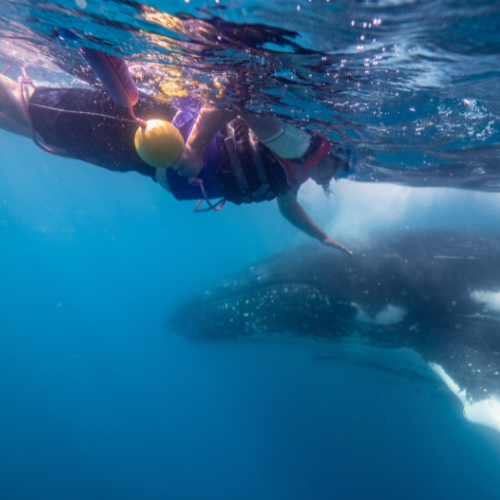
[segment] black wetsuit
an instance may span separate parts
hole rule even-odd
[[[138,125],[131,117],[127,108],[117,105],[108,93],[78,88],[61,89],[37,87],[29,100],[29,111],[35,129],[47,145],[65,151],[67,156],[100,166],[113,171],[125,172],[136,171],[155,180],[155,168],[151,167],[138,156],[134,144],[134,138]],[[134,108],[137,115],[144,119],[159,118],[171,120],[177,111],[172,105],[155,101],[153,98],[142,97]]]

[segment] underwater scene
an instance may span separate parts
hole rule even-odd
[[[6,499],[352,500],[365,499],[499,499],[500,495],[500,2],[451,0],[152,0],[142,3],[125,0],[0,1],[0,499]]]

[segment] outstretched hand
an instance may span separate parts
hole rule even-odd
[[[329,237],[325,237],[322,243],[327,246],[333,247],[347,254],[352,258],[353,256],[353,252],[348,249],[344,246],[338,242]]]
[[[182,154],[175,164],[171,167],[177,171],[179,175],[187,177],[196,177],[203,168],[203,152],[199,152],[186,145],[186,146]]]

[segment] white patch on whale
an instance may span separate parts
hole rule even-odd
[[[386,326],[396,324],[403,321],[407,311],[401,307],[389,304],[383,309],[373,318],[369,317],[359,305],[353,302],[352,304],[358,311],[355,319],[357,322],[381,326]]]
[[[467,419],[474,423],[487,426],[500,432],[500,402],[497,398],[493,397],[474,402],[468,401],[466,390],[462,390],[455,382],[445,371],[441,365],[434,363],[429,363],[433,371],[444,381],[447,386],[458,398],[462,403],[464,407],[464,414]]]
[[[486,311],[491,311],[500,312],[500,292],[475,291],[470,294],[472,299],[478,303],[484,304],[486,307]]]

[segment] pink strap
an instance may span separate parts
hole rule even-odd
[[[128,108],[129,112],[131,116],[143,130],[147,128],[147,122],[144,120],[140,118],[137,118],[133,110],[133,106],[131,104]]]
[[[23,111],[26,118],[30,126],[33,142],[39,147],[43,150],[49,153],[57,155],[55,151],[40,143],[37,138],[35,129],[29,111],[24,95],[24,85],[31,85],[34,89],[35,87],[31,79],[29,78],[20,77],[19,82],[19,89],[20,99]]]
[[[207,195],[203,185],[203,181],[196,177],[190,177],[188,183],[199,186],[202,193],[203,197],[209,206],[209,208],[205,209],[199,209],[202,199],[199,200],[193,212],[204,212],[212,210],[219,212],[224,206],[226,200],[223,198],[214,204],[212,204]]]

